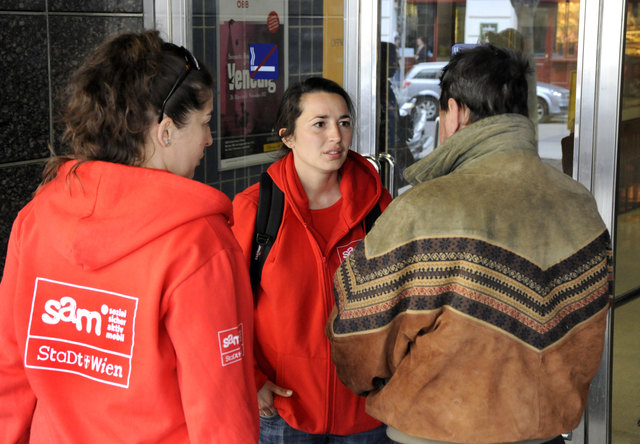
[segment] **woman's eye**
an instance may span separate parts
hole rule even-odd
[[[325,126],[325,122],[319,121],[320,122],[316,122],[315,121],[314,126],[320,128]]]
[[[351,121],[342,121],[340,122],[341,126],[347,127],[351,127]]]

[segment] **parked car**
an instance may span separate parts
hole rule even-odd
[[[415,108],[421,110],[425,110],[427,120],[435,120],[439,113],[440,77],[443,68],[449,62],[426,62],[415,64],[405,77],[400,94],[400,104],[410,102],[415,98]]]
[[[539,121],[548,116],[552,115],[565,114],[568,112],[569,98],[570,92],[568,89],[555,85],[538,81],[536,89],[537,101],[537,112]]]
[[[400,95],[400,103],[404,104],[415,99],[415,107],[425,111],[428,120],[435,120],[439,112],[440,80],[441,71],[448,62],[425,62],[414,65],[405,78]],[[569,89],[542,82],[537,82],[536,88],[538,121],[548,116],[568,113]]]

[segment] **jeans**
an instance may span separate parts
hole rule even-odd
[[[560,435],[556,437],[541,444],[564,444],[565,442],[562,436]],[[407,441],[403,441],[401,442],[395,441],[392,439],[390,439],[389,443],[394,444],[401,444],[404,442],[409,442]],[[430,442],[434,442],[435,444],[435,441],[428,441]],[[442,442],[436,441],[440,444]],[[416,438],[419,440],[422,438]],[[442,443],[443,444],[448,444],[443,442]],[[450,443],[453,444],[455,443]]]
[[[260,416],[260,431],[259,444],[386,444],[391,442],[386,435],[386,426],[382,426],[365,432],[345,436],[328,434],[311,434],[295,429],[287,424],[278,414],[267,417]]]

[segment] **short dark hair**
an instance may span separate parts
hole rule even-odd
[[[295,128],[295,122],[302,112],[300,105],[301,99],[304,94],[316,92],[322,92],[336,94],[340,95],[345,101],[349,114],[353,120],[354,114],[354,109],[352,101],[349,95],[340,85],[333,81],[322,77],[310,77],[303,81],[291,85],[284,93],[278,108],[273,129],[277,136],[282,139],[294,134]],[[278,133],[281,128],[285,128],[285,132],[281,135]]]
[[[483,44],[470,49],[463,50],[455,54],[444,68],[440,83],[441,90],[440,101],[440,106],[443,111],[448,111],[448,101],[451,97],[460,105],[468,108],[470,112],[469,122],[472,123],[486,117],[500,114],[513,113],[520,114],[528,117],[528,89],[527,76],[531,70],[528,60],[519,52],[497,47],[491,44]]]

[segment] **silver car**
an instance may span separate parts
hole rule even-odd
[[[537,101],[537,107],[538,121],[548,116],[566,114],[568,111],[570,91],[568,89],[558,86],[538,81],[536,89]]]
[[[400,94],[400,105],[415,99],[415,107],[425,109],[428,120],[435,120],[439,112],[440,80],[441,71],[448,62],[427,62],[414,65],[405,78]],[[568,110],[569,96],[569,89],[542,82],[537,82],[536,88],[538,121],[553,115],[566,114]]]
[[[405,78],[400,93],[399,102],[401,105],[415,99],[415,107],[419,109],[425,109],[427,120],[435,120],[439,113],[440,77],[443,68],[449,62],[425,62],[414,65]]]

